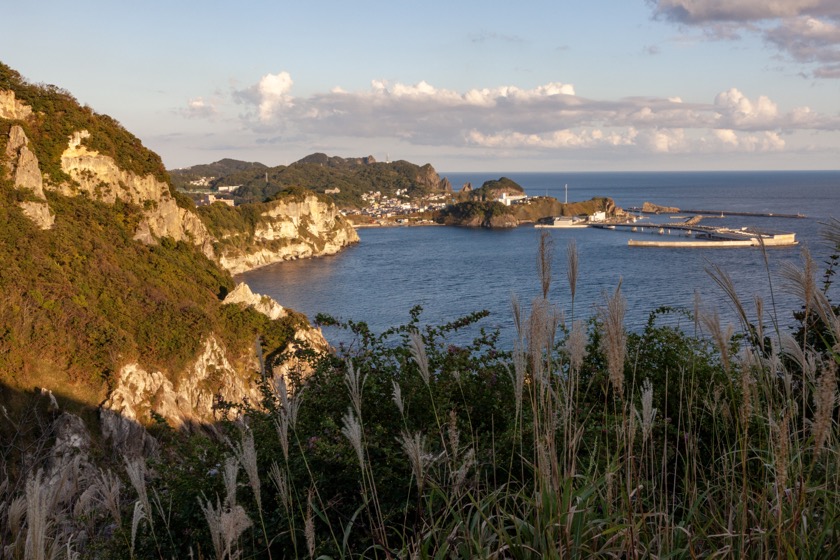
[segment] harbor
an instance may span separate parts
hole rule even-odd
[[[796,234],[792,232],[744,227],[738,229],[683,223],[665,223],[661,224],[649,223],[642,225],[634,223],[610,223],[608,224],[590,224],[590,227],[603,229],[620,230],[664,236],[677,236],[683,239],[638,240],[630,239],[627,245],[637,247],[698,248],[729,248],[766,246],[771,247],[797,246]]]

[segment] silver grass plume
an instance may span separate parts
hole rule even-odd
[[[402,417],[404,414],[404,404],[401,392],[401,388],[397,381],[393,380],[392,382],[393,388],[393,392],[392,396],[393,400],[399,411]]]
[[[716,309],[713,313],[701,312],[700,317],[700,322],[712,338],[720,354],[723,367],[726,372],[730,372],[730,349],[729,344],[734,332],[732,325],[728,325],[725,331],[722,329],[720,319]]]
[[[281,446],[282,451],[285,459],[288,463],[289,457],[289,434],[288,436],[289,428],[289,416],[285,410],[281,410],[275,420],[275,426]]]
[[[456,491],[460,489],[466,480],[467,475],[469,471],[475,463],[475,454],[474,449],[470,448],[464,453],[460,467],[455,471],[451,473],[452,484]]]
[[[314,489],[310,488],[308,493],[306,518],[305,523],[305,537],[307,546],[307,550],[310,558],[314,558],[315,554],[315,543],[314,516],[313,497]]]
[[[47,556],[47,540],[50,529],[50,524],[48,520],[52,500],[48,483],[42,481],[43,470],[39,469],[34,477],[30,477],[27,481],[25,487],[27,531],[24,556],[25,560],[45,560]]]
[[[573,323],[571,331],[565,342],[565,347],[569,356],[570,364],[572,372],[579,372],[586,357],[587,351],[586,347],[587,343],[587,339],[586,326],[584,322],[578,320]]]
[[[799,344],[791,334],[787,332],[783,332],[780,336],[781,348],[785,355],[794,361],[797,366],[803,371],[807,380],[813,383],[817,365],[814,353],[806,350]]]
[[[346,370],[344,380],[348,390],[353,407],[357,416],[361,418],[362,395],[363,389],[366,379],[360,370],[355,369],[353,365],[352,361],[349,357],[346,361]]]
[[[804,315],[803,324],[807,326],[810,315],[816,301],[815,298],[818,291],[815,277],[816,275],[817,267],[811,256],[807,248],[802,248],[802,268],[798,267],[789,261],[782,262],[781,275],[785,282],[785,286],[788,291],[802,301],[804,308]]]
[[[261,492],[260,481],[257,463],[257,457],[253,435],[250,429],[243,429],[241,444],[235,448],[235,452],[240,463],[248,476],[249,484],[255,497],[258,509],[261,510]]]
[[[820,233],[821,237],[832,247],[836,248],[840,248],[840,219],[831,217],[827,222],[820,224],[824,226]]]
[[[148,496],[145,477],[147,472],[145,458],[140,456],[132,460],[126,457],[124,459],[128,476],[131,483],[137,493],[146,514],[150,515],[152,511]]]
[[[252,523],[244,509],[238,505],[227,507],[221,505],[217,499],[215,507],[208,499],[205,505],[199,498],[199,503],[209,527],[217,559],[222,560],[226,558],[233,560],[240,557],[240,551],[233,551],[233,544]]]
[[[108,511],[119,528],[121,524],[120,499],[120,495],[122,484],[118,476],[110,471],[105,471],[100,469],[97,478],[96,488],[99,492],[99,498],[100,502]]]
[[[653,406],[653,388],[650,379],[645,379],[642,384],[642,414],[641,418],[643,441],[646,442],[650,436],[653,424],[657,411]]]
[[[791,413],[788,409],[779,423],[772,420],[772,415],[769,415],[773,434],[774,452],[774,465],[777,491],[777,495],[780,499],[787,487],[788,469],[790,454],[790,431],[789,426]]]
[[[737,293],[733,282],[728,273],[717,265],[714,264],[705,270],[724,292],[732,304],[745,331],[747,330],[750,323],[746,312]]]
[[[276,462],[273,462],[269,470],[269,476],[280,495],[281,501],[288,516],[291,510],[291,497],[288,482],[285,476]]]
[[[226,492],[225,503],[227,506],[232,507],[237,503],[237,492],[238,482],[237,482],[239,467],[239,461],[234,457],[227,457],[224,464],[223,471],[223,480]]]
[[[426,356],[425,345],[422,336],[418,330],[412,329],[409,333],[409,349],[413,358],[417,365],[421,376],[425,384],[429,387],[430,381],[430,373],[427,355]]]
[[[540,279],[543,299],[547,299],[549,293],[552,277],[553,241],[551,236],[547,231],[542,231],[540,236],[537,260],[537,266]]]
[[[574,306],[578,276],[578,253],[575,239],[571,239],[568,243],[567,248],[567,276],[570,290],[571,298],[572,314],[574,311]],[[574,315],[573,313],[572,319],[574,319]]]
[[[528,346],[534,377],[538,379],[542,378],[544,358],[549,356],[553,347],[559,320],[559,316],[555,308],[547,299],[536,298],[532,303],[532,308],[528,326]]]
[[[604,340],[610,381],[619,397],[623,397],[624,369],[624,364],[626,356],[626,334],[623,323],[626,310],[626,302],[621,293],[621,282],[620,282],[612,297],[606,297],[606,306],[599,309],[601,320],[602,335]]]
[[[27,504],[25,495],[20,495],[13,499],[8,503],[8,507],[6,515],[6,519],[9,532],[14,538],[16,541],[22,527],[22,523],[26,513]]]
[[[362,430],[361,425],[353,413],[352,409],[348,409],[348,411],[343,418],[343,426],[341,431],[349,441],[356,453],[361,468],[364,472],[364,454],[362,442]]]
[[[134,552],[137,532],[140,524],[146,517],[146,514],[142,500],[137,500],[135,503],[133,512],[131,528],[131,543],[132,557],[134,556]]]
[[[813,396],[815,412],[811,428],[816,452],[819,453],[825,448],[825,444],[831,432],[833,414],[837,399],[837,365],[833,362],[828,362],[823,368],[817,383],[817,387]]]
[[[425,466],[426,462],[425,443],[425,438],[419,431],[412,436],[408,432],[403,432],[400,441],[401,447],[408,458],[414,475],[419,493],[422,493],[425,480]]]
[[[455,410],[450,410],[448,428],[447,426],[450,451],[451,449],[450,460],[453,461],[457,460],[460,444],[460,436],[457,424],[457,416]]]

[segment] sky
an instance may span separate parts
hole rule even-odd
[[[169,170],[231,158],[273,165],[289,164],[311,153],[430,163],[439,171],[598,171],[840,169],[840,0],[571,0],[533,1],[411,0],[201,1],[41,0],[29,2],[2,0],[0,59],[34,83],[56,84],[98,112],[114,117],[162,157]]]

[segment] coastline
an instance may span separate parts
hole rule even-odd
[[[442,226],[446,225],[433,222],[423,223],[398,223],[394,222],[392,223],[382,223],[360,224],[351,224],[353,228],[357,229],[368,228],[381,228],[404,227],[421,227]]]

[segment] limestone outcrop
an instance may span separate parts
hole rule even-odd
[[[260,398],[260,391],[253,379],[247,379],[236,371],[227,358],[225,350],[217,339],[212,335],[204,341],[203,350],[193,364],[178,375],[174,381],[164,372],[145,369],[138,363],[129,364],[121,368],[114,387],[102,407],[100,416],[103,435],[117,448],[131,454],[148,454],[154,451],[155,445],[142,427],[152,421],[152,414],[158,415],[178,429],[196,423],[216,421],[214,405],[220,401],[241,403],[247,400],[258,402]],[[257,372],[258,368],[255,363],[252,371]]]
[[[12,120],[24,120],[32,114],[32,108],[16,99],[15,92],[10,90],[0,90],[0,118]]]
[[[146,368],[135,362],[121,368],[115,384],[101,408],[100,420],[103,435],[115,447],[127,455],[134,456],[154,454],[158,445],[143,427],[152,421],[154,416],[162,418],[175,428],[183,428],[218,420],[216,405],[221,402],[239,405],[246,403],[258,404],[263,396],[257,383],[260,369],[256,356],[251,357],[250,374],[243,374],[228,360],[228,353],[219,340],[211,334],[204,342],[202,352],[189,367],[173,376],[164,372]],[[288,357],[267,373],[272,377],[286,376],[293,371],[306,376],[308,364],[295,356],[296,350],[304,345],[317,351],[327,351],[329,346],[319,329],[305,327],[298,330],[286,349]],[[284,316],[287,312],[272,298],[253,293],[245,284],[241,284],[225,298],[224,304],[237,304],[252,307],[272,319]],[[235,408],[226,412],[236,412]]]
[[[29,148],[29,141],[22,127],[14,124],[10,129],[5,151],[6,164],[15,188],[30,191],[35,200],[23,201],[18,204],[26,216],[42,229],[49,229],[53,227],[55,218],[46,201],[43,188],[43,179],[36,154]]]
[[[359,241],[358,235],[351,225],[338,211],[335,205],[312,194],[299,199],[279,200],[259,205],[262,209],[253,232],[225,230],[221,233],[217,247],[218,259],[221,265],[235,274],[277,262],[315,256],[335,254],[343,248]]]
[[[271,297],[253,293],[246,283],[239,283],[234,290],[229,293],[225,298],[222,304],[241,304],[245,306],[253,308],[273,320],[283,317],[287,314],[285,309]]]
[[[157,237],[170,237],[177,241],[188,241],[200,246],[207,256],[212,256],[211,236],[202,222],[193,212],[180,207],[170,193],[169,186],[151,175],[142,177],[119,168],[113,158],[99,154],[83,145],[83,140],[91,135],[87,130],[75,132],[69,139],[68,145],[61,157],[61,169],[74,180],[74,184],[63,183],[54,188],[65,195],[72,196],[84,192],[93,199],[114,204],[117,199],[144,207],[145,218],[138,227],[135,239],[148,243],[154,243]]]

